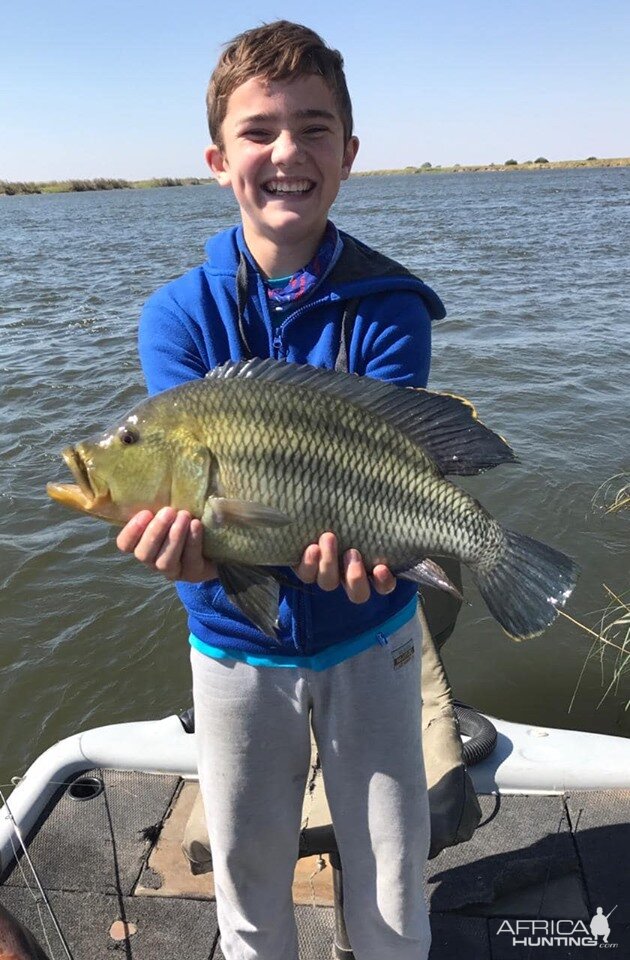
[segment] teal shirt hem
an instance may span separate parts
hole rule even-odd
[[[199,652],[212,658],[237,660],[255,666],[289,668],[300,668],[320,671],[337,664],[367,649],[377,642],[383,642],[383,637],[398,630],[416,614],[417,600],[415,597],[393,616],[377,627],[311,656],[265,655],[255,655],[236,650],[227,651],[204,642],[191,633],[189,637],[189,644]]]

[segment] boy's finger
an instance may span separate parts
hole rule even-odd
[[[381,595],[386,595],[392,592],[396,587],[396,579],[387,566],[380,564],[375,566],[372,575],[375,591]]]
[[[337,588],[341,581],[339,567],[339,562],[336,537],[333,533],[327,532],[320,536],[319,542],[319,546],[321,554],[317,579],[317,583],[320,588],[326,591],[331,591]]]
[[[129,553],[133,552],[151,520],[155,515],[147,509],[134,515],[119,532],[116,538],[116,543],[119,549],[124,552]]]
[[[216,566],[206,559],[202,554],[203,542],[203,524],[197,519],[192,519],[189,526],[185,544],[181,556],[181,566],[179,579],[189,582],[200,582],[211,579],[216,578],[217,574]]]
[[[362,603],[368,601],[370,594],[370,586],[363,562],[360,554],[356,549],[351,549],[344,554],[344,586],[347,594],[350,600],[355,603]]]
[[[154,561],[154,566],[156,570],[172,580],[181,578],[182,564],[182,556],[187,542],[191,519],[188,511],[179,511],[166,532],[162,545]]]
[[[320,550],[318,544],[311,544],[305,550],[298,566],[294,568],[295,573],[304,583],[309,584],[315,583],[318,573],[320,557]]]
[[[162,548],[168,533],[176,517],[176,512],[172,507],[161,508],[150,522],[141,537],[134,551],[134,556],[141,562],[153,565]]]

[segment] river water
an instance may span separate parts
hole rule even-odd
[[[47,480],[69,479],[59,456],[61,447],[105,428],[144,394],[134,341],[141,303],[156,287],[201,261],[206,237],[236,221],[238,211],[229,192],[210,186],[0,198],[0,362],[1,376],[0,587],[1,617],[0,668],[1,782],[22,771],[47,745],[80,729],[112,722],[161,717],[190,705],[190,686],[185,624],[173,588],[116,550],[112,528],[51,503],[44,492]],[[568,610],[592,627],[607,604],[603,583],[619,594],[629,590],[628,520],[591,505],[600,485],[629,466],[628,439],[630,168],[603,169],[354,178],[345,185],[332,213],[338,225],[407,265],[441,294],[449,316],[435,326],[431,387],[455,391],[474,400],[483,420],[510,440],[521,461],[465,483],[498,518],[577,557],[583,573]],[[517,645],[503,635],[468,579],[469,601],[444,652],[456,696],[488,712],[517,721],[630,735],[630,679],[626,673],[604,697],[616,663],[614,652],[592,647],[588,636],[562,618],[543,637]]]

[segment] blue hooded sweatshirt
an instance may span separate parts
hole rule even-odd
[[[201,378],[217,365],[254,356],[274,358],[331,369],[336,367],[406,386],[426,386],[430,363],[430,321],[445,316],[444,306],[434,291],[400,265],[340,231],[336,258],[312,292],[275,316],[270,307],[263,278],[246,245],[240,225],[211,237],[206,246],[206,262],[158,290],[147,302],[140,319],[139,354],[150,395],[195,378]],[[176,586],[187,613],[192,645],[211,656],[228,656],[254,663],[321,669],[364,649],[411,617],[415,606],[416,586],[400,579],[395,590],[384,598],[373,591],[367,603],[353,604],[341,587],[329,593],[301,583],[290,571],[286,573],[296,586],[281,586],[278,638],[275,642],[253,626],[227,598],[218,579],[196,584],[180,582]]]

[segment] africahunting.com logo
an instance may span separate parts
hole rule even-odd
[[[556,947],[576,946],[581,947],[592,947],[602,949],[616,949],[619,944],[609,942],[610,932],[609,918],[615,910],[616,906],[605,915],[600,905],[588,926],[584,921],[567,919],[551,920],[542,919],[530,920],[523,919],[502,921],[496,934],[511,937],[512,946],[543,947],[547,946]]]

